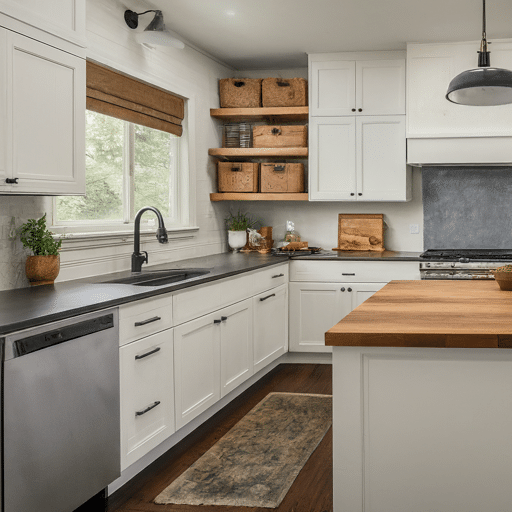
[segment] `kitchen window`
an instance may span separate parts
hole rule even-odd
[[[183,225],[183,220],[179,206],[179,196],[180,174],[179,170],[181,138],[175,135],[91,111],[86,111],[86,196],[72,196],[56,198],[56,225],[80,225],[128,224],[133,221],[138,210],[144,206],[154,206],[159,209],[170,227]]]
[[[88,60],[87,65],[86,157],[86,195],[54,198],[54,232],[71,234],[98,232],[124,232],[133,230],[133,221],[138,210],[144,206],[154,206],[162,213],[168,230],[196,230],[190,226],[191,218],[189,195],[190,189],[187,130],[185,100],[174,94]],[[153,230],[154,217],[149,214],[142,219],[148,230]]]

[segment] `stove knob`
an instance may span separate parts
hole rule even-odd
[[[459,260],[460,263],[468,263],[470,262],[470,258],[466,257],[461,257]]]

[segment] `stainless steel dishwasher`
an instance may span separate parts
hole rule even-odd
[[[120,475],[119,368],[118,317],[116,308],[80,316],[1,337],[2,361],[1,383],[2,387],[2,512],[71,512],[103,489]]]

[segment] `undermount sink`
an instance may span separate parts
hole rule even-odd
[[[175,283],[195,278],[209,273],[209,270],[197,269],[174,269],[170,270],[149,270],[126,277],[112,280],[105,282],[115,284],[130,284],[138,286],[161,286]]]

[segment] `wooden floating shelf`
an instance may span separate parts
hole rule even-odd
[[[227,159],[237,157],[241,158],[262,157],[285,157],[308,158],[308,147],[301,147],[299,148],[209,148],[209,155],[220,158],[225,158]]]
[[[269,120],[296,121],[308,121],[309,108],[306,106],[304,107],[271,107],[249,108],[226,108],[210,109],[210,115],[215,118],[227,121],[237,122],[246,120],[261,121]]]
[[[210,201],[308,201],[308,193],[210,193]]]

